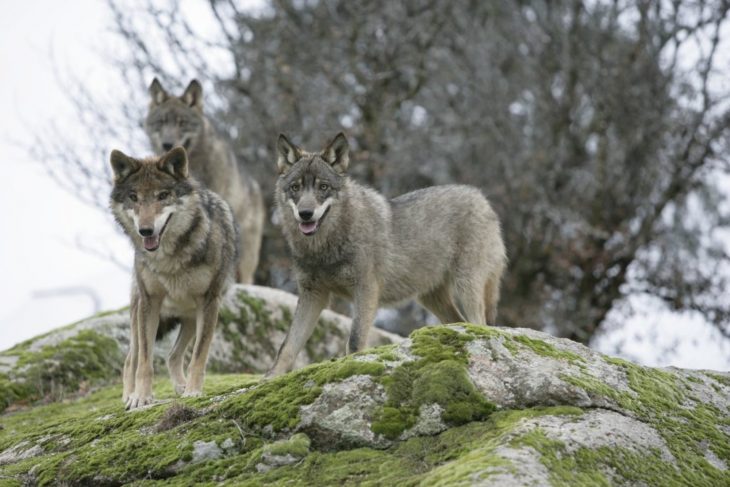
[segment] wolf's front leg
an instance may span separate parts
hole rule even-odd
[[[136,292],[133,292],[130,304],[130,337],[128,354],[125,360],[123,372],[123,394],[122,401],[126,404],[131,394],[133,394],[135,389],[135,376],[138,363],[139,343],[139,325],[138,306],[139,298]]]
[[[140,294],[138,314],[138,359],[135,377],[135,388],[134,393],[130,394],[126,403],[126,409],[134,409],[151,403],[153,399],[152,394],[153,364],[153,354],[156,335],[159,324],[160,312],[163,297],[146,295],[144,291],[140,289]]]
[[[296,357],[311,335],[322,311],[327,305],[329,301],[329,293],[324,291],[300,289],[300,295],[292,324],[288,333],[278,352],[274,365],[265,376],[270,377],[278,376],[292,370]]]
[[[360,351],[366,348],[369,331],[374,321],[378,306],[379,300],[379,290],[378,285],[374,278],[369,276],[363,278],[356,288],[354,298],[354,315],[346,352],[348,354]]]
[[[196,337],[193,352],[188,371],[188,379],[183,396],[187,397],[198,396],[202,394],[202,390],[204,379],[207,360],[210,346],[218,319],[218,315],[220,298],[216,297],[205,301],[202,306],[198,309],[196,325]]]

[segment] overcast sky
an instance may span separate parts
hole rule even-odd
[[[128,271],[101,254],[114,255],[117,260],[130,267],[132,256],[129,245],[116,230],[108,214],[84,205],[47,176],[41,161],[32,160],[20,145],[27,144],[53,120],[68,130],[70,140],[82,140],[83,132],[75,122],[65,94],[58,88],[51,59],[55,57],[60,67],[90,80],[92,91],[103,92],[105,79],[112,74],[100,53],[110,37],[109,19],[104,2],[85,0],[66,2],[47,0],[29,0],[22,2],[5,2],[0,20],[0,159],[0,228],[3,236],[0,241],[0,350],[20,341],[91,314],[97,306],[103,310],[127,305],[130,277]],[[650,365],[672,365],[697,368],[730,369],[730,351],[715,331],[697,316],[659,312],[649,299],[636,300],[638,314],[626,319],[623,329],[607,333],[593,345],[601,351],[613,352],[618,349],[623,356]],[[99,250],[98,255],[84,251],[81,247]]]

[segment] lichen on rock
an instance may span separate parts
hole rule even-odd
[[[120,485],[260,484],[323,485],[678,485],[708,486],[727,485],[730,445],[730,382],[724,373],[647,368],[602,355],[575,343],[532,331],[461,324],[421,328],[402,342],[311,365],[268,381],[257,376],[209,374],[203,397],[175,399],[169,380],[157,379],[154,393],[163,401],[136,412],[124,412],[119,398],[120,385],[106,386],[80,399],[5,414],[0,421],[0,476],[18,485]]]

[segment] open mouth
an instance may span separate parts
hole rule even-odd
[[[299,228],[302,233],[307,236],[311,236],[315,234],[319,227],[322,221],[325,217],[329,210],[329,206],[319,219],[315,221],[308,221],[299,223]]]
[[[171,213],[165,222],[165,223],[157,236],[143,237],[143,245],[146,250],[151,252],[156,250],[159,248],[162,235],[165,230],[168,223],[172,215]]]

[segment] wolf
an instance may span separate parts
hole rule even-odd
[[[308,152],[293,144],[282,133],[277,142],[277,167],[276,200],[282,219],[282,229],[290,249],[299,290],[299,299],[292,325],[267,376],[275,376],[291,370],[297,355],[310,336],[320,313],[334,293],[353,302],[353,323],[347,346],[347,353],[362,350],[379,305],[390,305],[415,297],[443,323],[466,321],[479,324],[495,323],[500,292],[500,284],[507,260],[498,217],[478,188],[462,185],[435,186],[407,193],[389,201],[376,191],[359,184],[348,177],[349,145],[344,134],[340,133],[321,152]]]
[[[155,77],[149,88],[150,102],[144,126],[154,152],[160,154],[180,145],[187,150],[191,174],[205,186],[219,195],[230,204],[241,232],[239,252],[241,256],[237,273],[237,282],[252,283],[258,262],[263,232],[265,215],[264,201],[258,183],[240,168],[229,145],[214,129],[209,119],[204,115],[202,86],[196,79],[192,80],[181,96],[171,96]]]
[[[136,159],[116,150],[111,152],[110,161],[114,178],[110,201],[111,210],[116,220],[131,241],[135,252],[133,282],[130,309],[131,339],[123,373],[123,399],[127,409],[138,408],[152,402],[153,347],[160,320],[180,321],[180,331],[166,361],[176,393],[188,396],[201,395],[207,357],[217,320],[219,305],[226,289],[233,282],[237,262],[238,234],[231,207],[215,193],[203,187],[189,175],[187,154],[184,148],[178,147],[158,157]],[[186,378],[183,368],[185,350],[194,336],[195,340]]]

